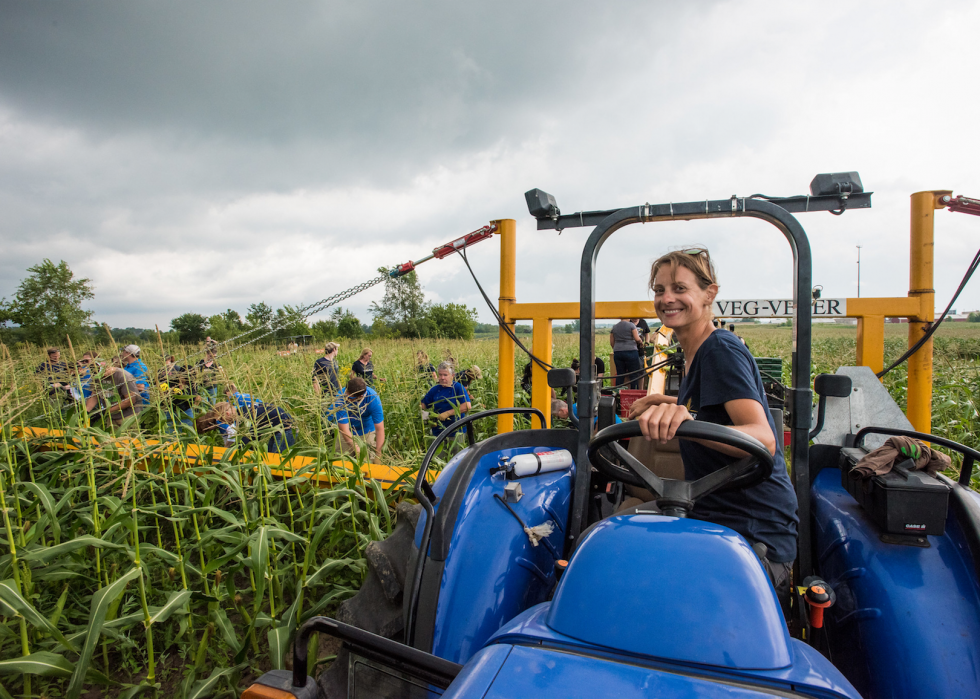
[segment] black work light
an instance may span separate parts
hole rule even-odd
[[[535,219],[556,218],[561,214],[553,195],[536,188],[526,192],[525,196],[529,212]]]
[[[810,196],[840,196],[845,199],[851,194],[863,193],[864,189],[859,174],[855,171],[850,172],[817,174],[810,184]]]

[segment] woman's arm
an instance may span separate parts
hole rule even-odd
[[[642,339],[639,334],[638,330],[634,325],[632,333],[634,341],[641,343],[643,342]]]
[[[615,339],[614,334],[610,331],[609,337],[609,341],[610,347],[614,348],[615,346]]]
[[[736,399],[724,403],[725,409],[733,423],[731,427],[758,440],[766,447],[770,454],[775,454],[776,443],[763,406],[753,399]],[[683,422],[693,418],[685,406],[666,402],[650,407],[638,418],[643,436],[649,440],[665,442],[673,438],[679,425]],[[732,456],[747,456],[746,452],[739,449],[718,443],[705,440],[695,440],[713,449]]]

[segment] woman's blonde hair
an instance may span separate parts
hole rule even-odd
[[[325,353],[329,354],[339,349],[340,345],[335,342],[328,342],[325,346]]]
[[[660,268],[666,265],[670,267],[673,273],[678,267],[684,267],[691,271],[694,275],[699,287],[703,290],[707,289],[710,285],[718,283],[715,271],[708,250],[702,247],[694,247],[681,250],[672,251],[662,256],[653,263],[649,279],[649,289],[653,290],[656,276]]]
[[[426,352],[422,350],[418,350],[416,353],[416,361],[417,365],[424,365],[429,363],[429,358]]]
[[[359,359],[363,358],[363,357],[369,353],[373,354],[373,350],[370,348],[364,348],[360,354]]]

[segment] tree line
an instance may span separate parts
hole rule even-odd
[[[386,278],[384,299],[370,305],[372,324],[363,323],[350,309],[334,307],[328,317],[311,323],[289,304],[275,310],[263,301],[249,305],[244,317],[234,309],[209,316],[194,312],[185,313],[171,320],[169,328],[160,328],[163,339],[192,344],[203,342],[207,336],[221,342],[250,331],[255,331],[250,337],[258,336],[265,329],[274,331],[261,341],[280,344],[294,338],[309,338],[315,341],[335,339],[358,339],[367,336],[385,338],[449,338],[472,339],[477,326],[477,311],[462,304],[428,302],[415,272],[399,278]],[[0,299],[0,340],[6,343],[63,344],[68,337],[74,342],[107,340],[110,334],[116,344],[156,341],[156,329],[113,328],[93,322],[93,312],[82,307],[95,296],[91,279],[76,277],[64,260],[57,264],[46,258],[42,263],[29,268],[11,301]]]

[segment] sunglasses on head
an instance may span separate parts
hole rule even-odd
[[[686,254],[696,256],[708,253],[708,250],[703,248],[691,248],[682,250],[681,251],[682,254]]]

